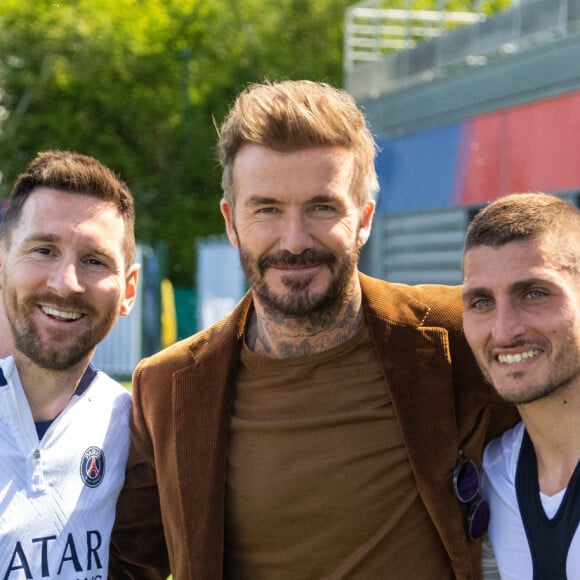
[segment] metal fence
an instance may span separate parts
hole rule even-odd
[[[510,9],[487,18],[483,15],[483,4],[478,2],[473,12],[446,12],[442,9],[428,11],[411,9],[403,10],[384,9],[382,0],[366,0],[350,7],[345,14],[344,60],[345,88],[357,98],[374,97],[414,83],[430,80],[436,76],[461,67],[479,66],[494,58],[522,51],[529,47],[559,39],[580,32],[580,0],[523,0],[513,4]],[[438,0],[437,5],[443,9],[446,1]]]

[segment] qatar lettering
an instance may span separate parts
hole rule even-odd
[[[51,536],[32,538],[28,544],[17,540],[8,561],[8,567],[2,571],[2,579],[7,580],[24,578],[30,580],[37,578],[76,578],[79,573],[94,571],[103,571],[102,536],[98,530],[86,531],[86,537],[75,540],[73,533],[68,534],[62,553],[58,558],[52,560],[52,569],[48,556],[50,545],[57,540],[57,536]],[[33,575],[33,566],[37,568],[40,563],[40,576]],[[81,557],[81,546],[86,555]],[[99,578],[102,576],[98,575],[91,578]]]
[[[123,483],[129,445],[129,421],[130,396],[125,389],[102,372],[94,371],[86,390],[76,393],[39,440],[13,358],[0,359],[0,367],[6,382],[0,386],[0,525],[0,580],[104,580],[108,576],[110,536],[115,516],[116,501]]]

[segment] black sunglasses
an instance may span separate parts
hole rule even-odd
[[[477,540],[487,531],[489,522],[490,512],[489,506],[487,502],[481,498],[480,492],[481,488],[481,481],[479,471],[474,462],[468,458],[460,450],[458,462],[452,473],[453,485],[455,493],[460,502],[468,506],[468,511],[466,527],[467,533],[470,540]]]

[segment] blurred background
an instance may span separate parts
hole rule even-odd
[[[580,133],[580,0],[243,0],[0,0],[0,197],[6,197],[16,176],[41,149],[72,149],[96,157],[127,181],[136,199],[139,260],[143,267],[139,300],[131,316],[121,321],[96,352],[96,364],[116,377],[127,377],[139,359],[197,331],[231,310],[246,288],[235,251],[227,242],[219,209],[221,175],[216,156],[216,129],[237,94],[250,82],[304,78],[323,81],[349,90],[362,107],[381,148],[376,163],[381,187],[373,233],[361,257],[361,271],[393,281],[459,283],[462,239],[469,219],[485,201],[507,193],[537,189],[560,194],[576,204],[580,181],[577,137]]]

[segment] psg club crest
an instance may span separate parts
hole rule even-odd
[[[105,461],[104,452],[99,447],[91,446],[83,454],[81,459],[80,472],[81,478],[87,487],[95,488],[102,482],[105,471]]]

